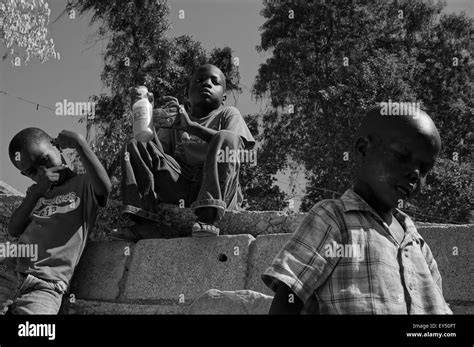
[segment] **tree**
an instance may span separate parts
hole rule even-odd
[[[445,143],[443,158],[454,148],[465,154],[465,149],[454,144],[461,138],[466,139],[472,112],[472,98],[468,96],[469,66],[468,34],[473,21],[462,15],[441,15],[442,3],[434,4],[421,1],[398,1],[394,2],[334,2],[330,4],[305,2],[266,2],[261,14],[267,19],[262,28],[260,51],[269,51],[272,55],[260,66],[254,89],[255,96],[260,99],[269,98],[269,110],[264,117],[265,127],[263,137],[279,170],[285,169],[289,158],[305,166],[308,183],[302,209],[307,210],[319,200],[332,197],[332,191],[341,193],[350,186],[354,164],[352,153],[354,134],[365,111],[369,106],[382,101],[419,101],[437,123]],[[462,66],[452,73],[453,67],[447,66],[445,57],[461,56]],[[457,92],[450,101],[445,101],[443,86],[456,87]],[[461,220],[462,216],[452,210],[442,212],[446,219]],[[432,215],[441,210],[430,209],[433,205],[421,205],[423,214]],[[446,114],[454,113],[456,117],[446,120]],[[465,202],[450,201],[454,206]]]
[[[41,0],[20,1],[10,0],[3,0],[0,4],[0,38],[6,46],[7,50],[1,60],[6,60],[9,55],[12,57],[11,64],[17,66],[28,63],[30,59],[35,57],[40,59],[42,63],[46,61],[52,56],[55,58],[60,59],[59,53],[55,51],[54,42],[52,38],[48,39],[46,25],[48,24],[51,11],[48,6],[48,3]]]
[[[275,184],[276,180],[275,175],[278,170],[278,166],[273,159],[272,153],[268,143],[263,139],[263,127],[259,125],[259,121],[260,115],[248,115],[244,117],[249,129],[254,136],[257,143],[255,150],[256,150],[257,166],[252,166],[248,163],[241,164],[240,175],[243,193],[246,200],[246,204],[245,209],[255,211],[275,210],[279,211],[284,209],[287,205],[286,201],[288,197]]]
[[[88,132],[92,126],[97,127],[97,134],[91,146],[105,167],[114,184],[112,198],[120,198],[120,181],[121,177],[119,153],[123,146],[132,136],[132,125],[129,89],[134,86],[145,85],[155,94],[155,104],[159,104],[160,97],[167,95],[174,96],[183,103],[186,99],[188,81],[193,72],[203,63],[212,63],[218,65],[225,74],[228,92],[240,93],[238,67],[232,63],[232,51],[229,47],[217,48],[208,53],[200,43],[185,35],[170,39],[164,35],[169,27],[167,19],[169,9],[166,3],[159,1],[138,0],[125,2],[119,1],[109,1],[77,0],[72,5],[82,14],[88,11],[93,11],[92,22],[100,23],[97,40],[108,40],[104,57],[105,66],[100,77],[111,93],[92,96],[92,101],[96,102],[95,116],[87,122]]]

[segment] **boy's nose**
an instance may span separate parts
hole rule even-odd
[[[205,86],[212,87],[212,85],[210,81],[210,78],[206,78],[208,79],[203,79],[202,83],[201,81],[201,86]]]

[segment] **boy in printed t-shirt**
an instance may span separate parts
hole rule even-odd
[[[244,150],[250,150],[255,146],[255,141],[238,109],[231,106],[224,106],[226,87],[225,77],[221,70],[213,65],[207,64],[198,68],[192,76],[189,84],[188,95],[190,110],[189,114],[176,98],[165,97],[166,103],[162,107],[171,115],[177,116],[170,128],[161,128],[156,132],[153,140],[148,142],[139,142],[133,139],[125,146],[122,164],[122,187],[123,213],[130,215],[136,223],[131,229],[122,228],[117,234],[117,238],[146,238],[144,230],[161,221],[157,213],[157,207],[160,202],[189,206],[194,210],[197,219],[192,228],[192,235],[197,237],[219,235],[219,229],[214,226],[215,222],[222,218],[226,210],[237,210],[243,201],[239,179],[240,160],[222,157],[222,153],[238,153]]]
[[[353,189],[348,189],[340,199],[321,201],[314,206],[262,276],[263,282],[276,292],[269,314],[295,314],[302,313],[325,314],[453,314],[443,298],[441,277],[435,260],[428,245],[418,232],[410,217],[396,208],[400,199],[407,200],[421,190],[440,150],[441,140],[435,125],[429,116],[419,109],[406,116],[383,116],[380,105],[369,110],[360,127],[355,145],[357,168]]]
[[[63,130],[54,141],[44,130],[36,128],[26,128],[13,137],[9,146],[9,155],[14,165],[24,175],[37,182],[29,187],[22,203],[14,212],[9,221],[9,233],[19,238],[18,244],[26,244],[37,247],[38,253],[34,258],[29,257],[5,258],[0,261],[0,314],[7,312],[18,314],[57,314],[60,308],[62,296],[67,290],[75,268],[79,261],[89,233],[93,228],[99,207],[105,207],[111,184],[106,172],[98,159],[89,147],[83,136],[71,131]],[[65,161],[57,147],[76,149],[87,174],[78,175],[63,165]]]

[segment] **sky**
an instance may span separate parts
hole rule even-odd
[[[77,16],[73,20],[66,14],[59,18],[55,23],[48,25],[48,35],[54,39],[55,48],[60,54],[60,60],[52,59],[42,64],[36,60],[25,66],[13,67],[8,59],[0,63],[0,91],[7,92],[9,96],[0,93],[0,179],[22,192],[34,182],[20,175],[8,158],[8,145],[14,134],[27,127],[40,127],[54,137],[63,129],[73,130],[85,135],[85,123],[79,123],[77,117],[69,116],[56,116],[55,112],[17,99],[19,97],[54,109],[56,103],[64,100],[76,102],[87,102],[90,96],[107,92],[100,79],[103,66],[102,53],[106,47],[99,43],[93,46],[89,43],[97,27],[90,25],[90,16]],[[205,49],[228,46],[233,49],[234,56],[239,57],[239,68],[243,92],[236,105],[243,114],[256,113],[263,109],[263,105],[253,100],[250,93],[259,65],[265,62],[266,54],[257,52],[255,48],[260,42],[259,28],[264,22],[264,18],[260,16],[263,0],[169,0],[171,28],[168,35],[172,37],[187,34],[201,42]],[[474,16],[472,0],[448,0],[445,12],[457,12],[464,10],[469,16]],[[51,9],[50,24],[65,10],[66,0],[48,0]],[[282,187],[288,182],[288,178],[282,175],[278,177]],[[4,53],[6,48],[1,42],[0,47],[0,56]],[[184,19],[179,18],[179,10],[184,10]],[[227,100],[233,104],[233,98]]]

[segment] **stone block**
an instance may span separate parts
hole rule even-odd
[[[254,238],[250,235],[229,235],[215,237],[193,238],[160,239],[142,240],[137,243],[132,259],[125,287],[123,300],[167,300],[178,303],[190,303],[209,288],[216,288],[222,290],[230,290],[243,289],[247,272],[249,244]]]
[[[190,307],[188,313],[191,314],[242,314],[261,315],[268,314],[273,297],[264,294],[249,290],[227,291],[220,291],[215,289],[211,289],[198,298],[194,302]]]
[[[126,268],[126,263],[133,253],[134,244],[126,242],[88,242],[73,277],[70,290],[70,294],[74,294],[75,298],[93,300],[114,300],[119,297],[120,288],[119,286]]]
[[[83,300],[77,300],[74,304],[68,303],[62,306],[60,314],[67,315],[164,315],[168,314],[173,315],[186,314],[190,306],[180,305],[152,304],[151,303],[145,304],[137,304],[123,303],[107,302]]]
[[[249,274],[245,288],[269,295],[275,294],[263,283],[260,276],[270,264],[289,239],[292,234],[274,234],[270,235],[266,235],[258,236],[255,241],[250,245]]]
[[[472,300],[473,294],[472,285],[474,282],[474,265],[472,258],[474,251],[474,225],[419,225],[418,230],[429,246],[437,263],[443,282],[443,293],[446,300],[461,301],[468,301]]]
[[[474,315],[474,302],[471,302],[467,304],[461,304],[459,303],[455,304],[451,304],[450,307],[454,315]]]

